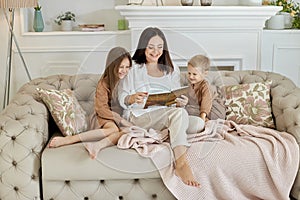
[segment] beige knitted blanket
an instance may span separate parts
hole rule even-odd
[[[200,182],[201,187],[197,188],[185,185],[174,173],[173,159],[172,152],[168,143],[162,141],[167,137],[152,130],[146,131],[137,127],[132,127],[127,129],[128,133],[123,135],[120,139],[118,145],[119,148],[133,148],[137,150],[141,156],[150,157],[160,172],[163,182],[176,198],[180,200],[186,200],[187,198],[193,200],[206,199],[210,200],[231,199],[252,199],[289,200],[289,194],[298,170],[299,156],[299,151],[297,143],[293,136],[287,133],[277,131],[272,129],[247,125],[238,125],[231,121],[217,120],[207,121],[204,132],[187,135],[191,145],[188,150],[187,155],[196,180]]]

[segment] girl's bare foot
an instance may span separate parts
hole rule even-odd
[[[191,169],[187,162],[185,162],[178,164],[177,162],[175,169],[175,174],[179,177],[180,177],[182,181],[186,184],[190,186],[199,187],[200,187],[200,183],[196,181],[194,177]]]
[[[59,136],[57,136],[53,138],[52,137],[51,141],[50,141],[48,146],[50,147],[48,148],[54,148],[66,145],[71,143],[70,140],[71,139],[70,136],[63,137]]]
[[[91,158],[92,159],[96,159],[98,154],[101,150],[105,148],[113,145],[117,143],[117,141],[122,133],[118,132],[116,133],[114,133],[103,139],[99,141],[95,142],[85,142],[84,145],[87,150],[88,151]]]
[[[94,159],[92,160],[96,159],[99,152],[102,148],[101,147],[99,144],[99,142],[85,142],[84,145],[88,152],[91,159]]]

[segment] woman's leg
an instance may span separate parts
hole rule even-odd
[[[186,156],[187,147],[182,145],[180,145],[173,148],[173,151],[175,159],[175,174],[179,177],[180,177],[183,182],[188,185],[196,187],[200,187],[200,183],[196,180],[191,169]]]
[[[170,139],[170,143],[172,147],[180,145],[184,145],[189,146],[188,142],[187,141],[186,131],[188,127],[188,115],[185,109],[179,108],[167,107],[169,108],[164,108],[152,111],[153,112],[146,113],[140,116],[136,117],[132,115],[130,117],[130,122],[131,122],[136,125],[147,130],[151,129],[152,128],[159,131],[167,128],[169,131]]]
[[[119,130],[115,123],[113,122],[107,122],[103,127],[102,129],[98,129],[86,131],[76,135],[66,136],[65,137],[59,136],[54,137],[51,141],[50,141],[48,146],[51,148],[59,147],[62,146],[72,144],[79,142],[97,141],[102,139],[104,138],[111,133],[119,131]]]
[[[176,111],[172,111],[169,115],[169,126],[171,146],[172,147],[175,159],[175,174],[180,177],[183,182],[188,185],[192,186],[199,187],[200,185],[198,181],[196,181],[186,157],[187,148],[189,145],[187,141],[187,136],[186,134],[188,129],[189,123],[189,118],[188,114],[185,109],[178,109],[177,107]]]
[[[186,158],[186,152],[188,144],[186,132],[188,128],[188,121],[189,119],[188,114],[185,109],[179,108],[164,108],[147,113],[138,117],[131,116],[131,122],[143,128],[147,129],[152,128],[157,130],[161,130],[167,127],[169,131],[170,143],[174,153],[175,161],[175,171],[176,175],[180,177],[185,184],[198,187],[200,185],[195,179],[193,175],[192,171]]]

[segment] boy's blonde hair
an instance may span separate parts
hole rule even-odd
[[[208,71],[210,67],[210,62],[209,58],[203,55],[196,55],[192,57],[188,62],[188,64],[195,68],[199,68],[203,71],[202,72]]]

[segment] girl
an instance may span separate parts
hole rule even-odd
[[[122,134],[119,128],[121,126],[129,126],[133,125],[120,116],[122,110],[117,100],[117,88],[119,81],[126,76],[132,64],[131,55],[123,47],[116,47],[111,49],[107,57],[105,70],[98,83],[95,96],[95,111],[91,121],[91,125],[90,129],[95,129],[75,135],[63,137],[54,137],[49,144],[49,147],[57,147],[71,144],[82,141],[84,142],[93,141],[98,141],[91,143],[85,143],[85,146],[89,152],[91,158],[95,159],[99,151],[104,148],[110,146],[115,145]]]

